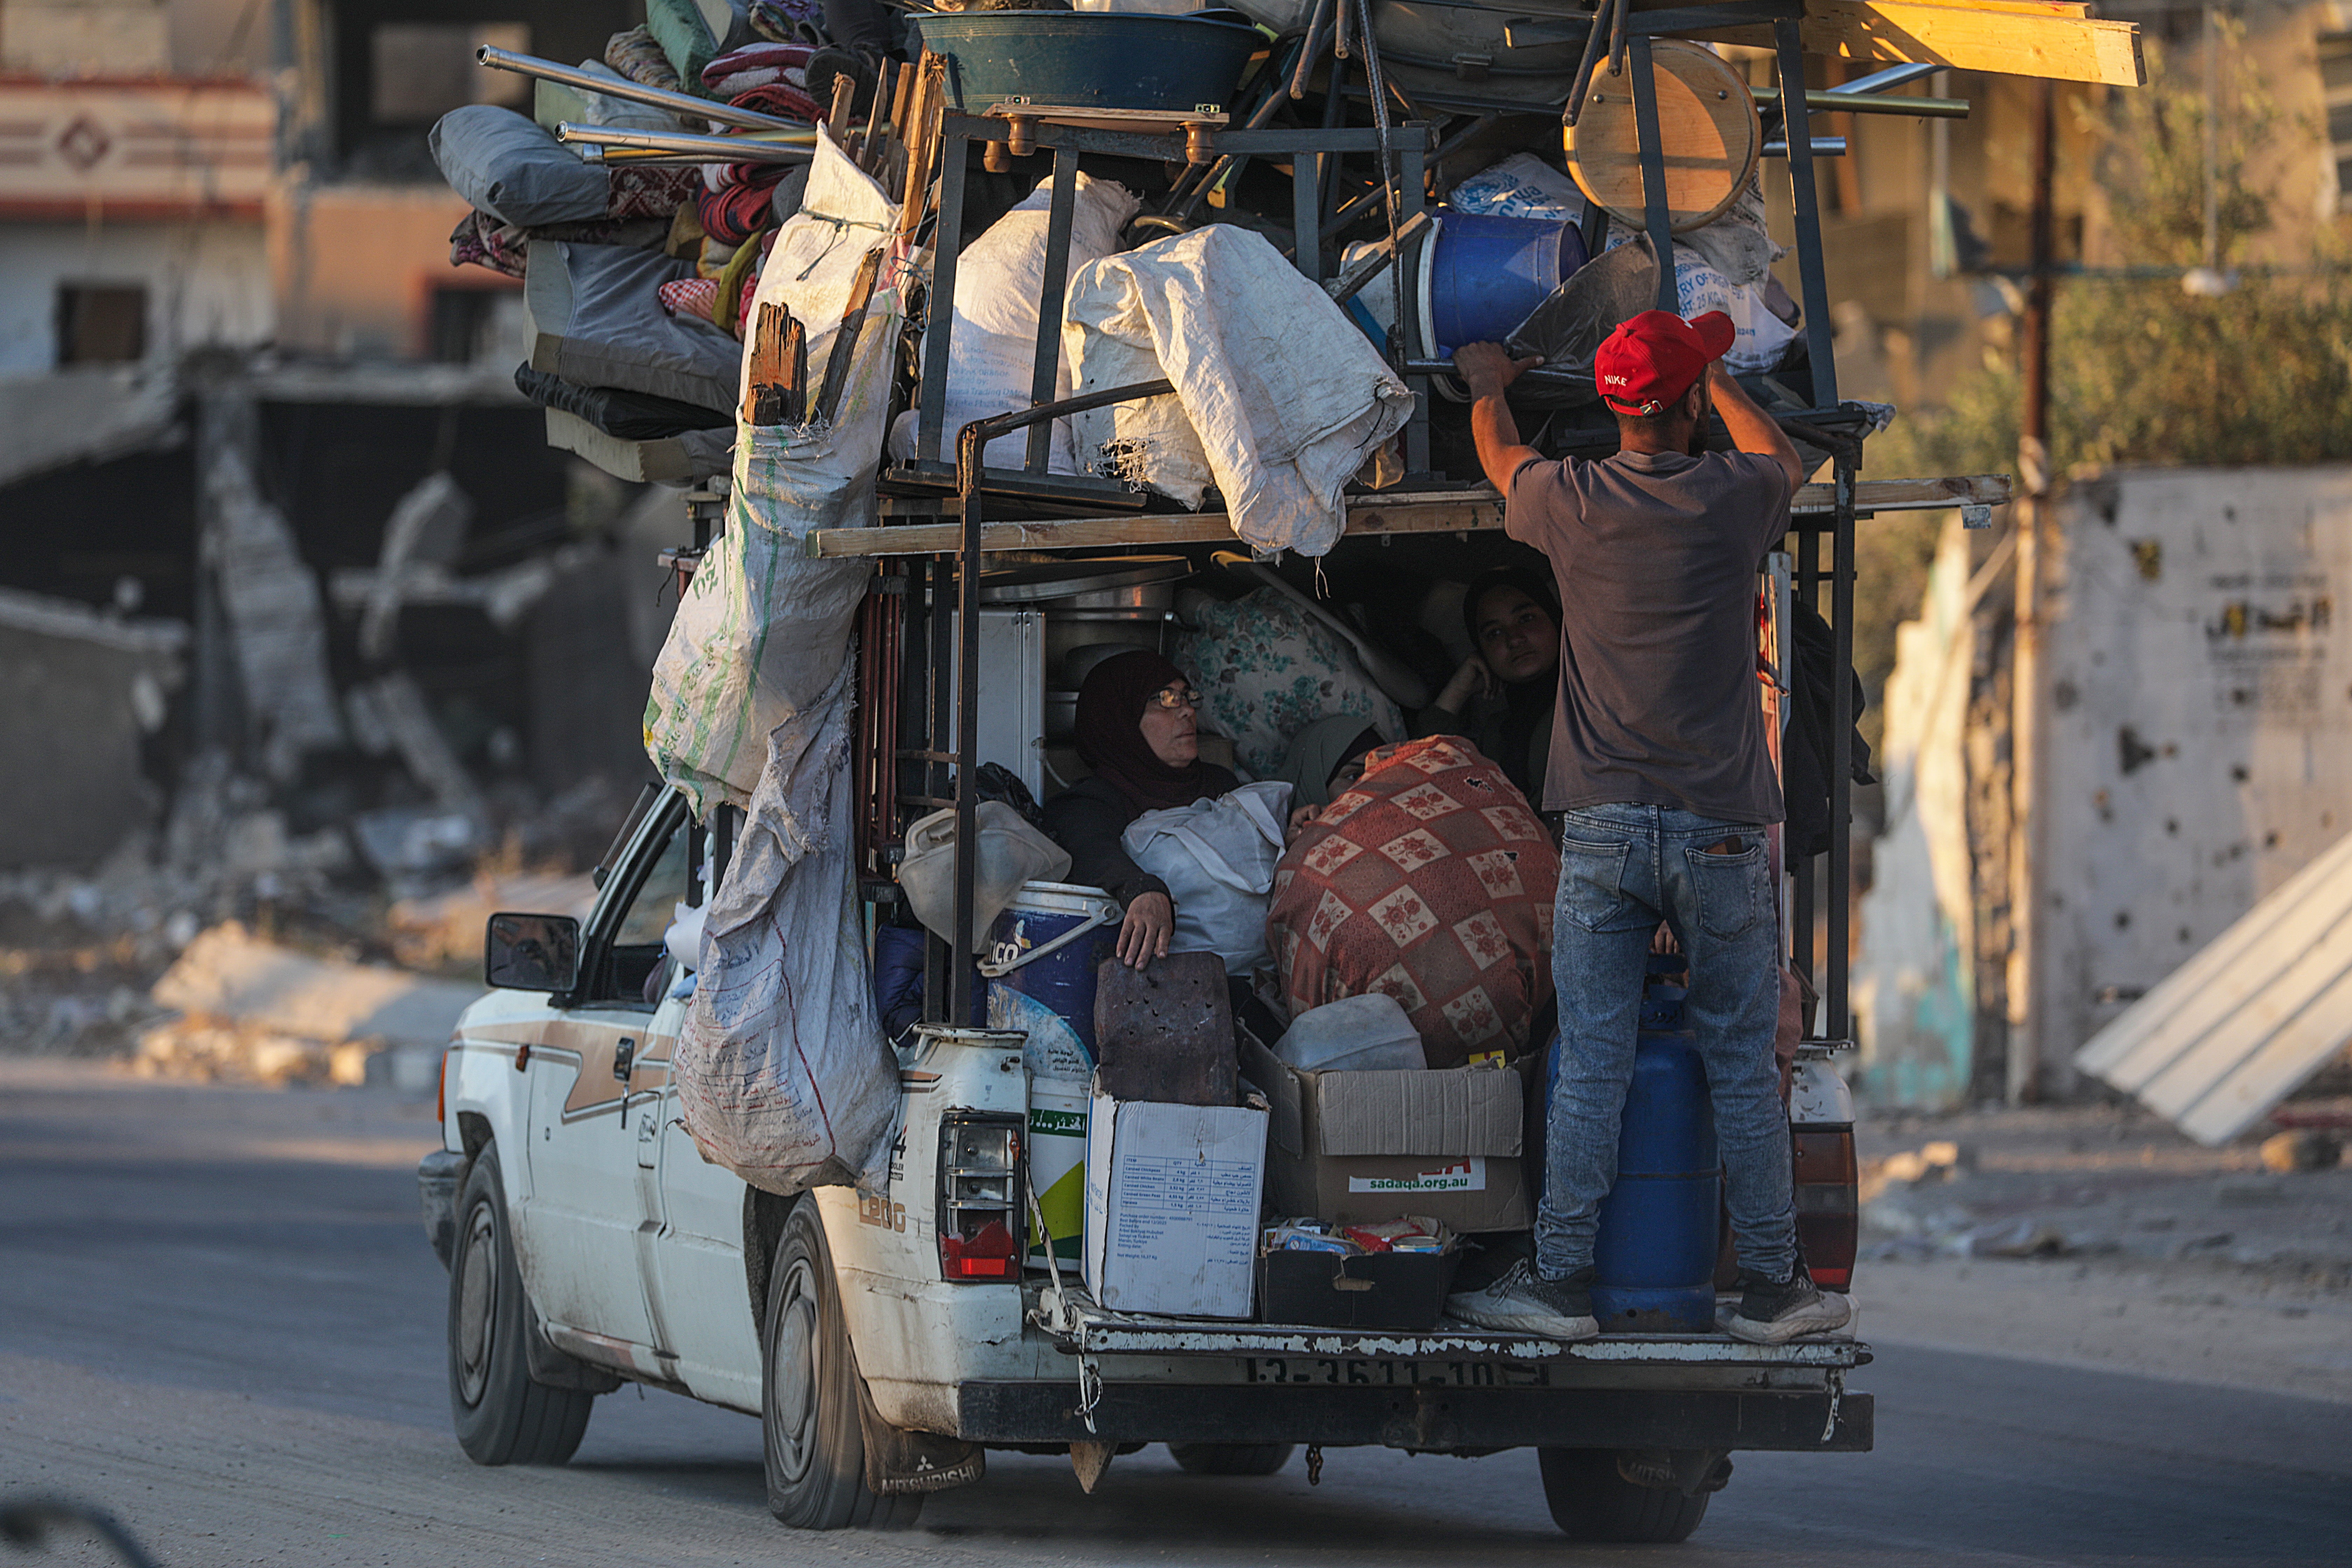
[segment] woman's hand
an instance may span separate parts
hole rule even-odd
[[[1286,837],[1294,837],[1305,827],[1312,824],[1320,816],[1320,808],[1311,805],[1297,806],[1288,816]]]
[[[1129,901],[1115,952],[1118,961],[1140,971],[1153,959],[1167,956],[1173,926],[1173,903],[1165,892],[1147,892]]]
[[[1463,714],[1470,703],[1491,689],[1492,678],[1483,657],[1474,652],[1457,669],[1435,700],[1434,706],[1456,716]]]

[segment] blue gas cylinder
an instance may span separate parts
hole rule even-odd
[[[1712,1333],[1715,1330],[1714,1274],[1717,1254],[1720,1168],[1705,1069],[1683,1016],[1683,987],[1664,983],[1654,960],[1643,1003],[1633,1072],[1622,1117],[1617,1178],[1599,1212],[1593,1307],[1603,1332]]]

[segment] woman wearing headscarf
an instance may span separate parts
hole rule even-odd
[[[1382,742],[1377,729],[1360,715],[1340,714],[1315,721],[1293,738],[1276,778],[1293,786],[1290,828],[1293,832],[1316,817],[1360,770],[1360,758]]]
[[[1076,716],[1076,749],[1093,773],[1045,804],[1043,815],[1045,833],[1070,853],[1072,882],[1102,888],[1127,907],[1116,950],[1118,960],[1139,969],[1167,953],[1174,925],[1174,908],[1165,881],[1140,869],[1120,842],[1126,827],[1145,812],[1181,806],[1235,789],[1240,781],[1230,770],[1200,760],[1197,722],[1200,696],[1177,667],[1156,653],[1139,648],[1097,665],[1080,687]]]
[[[1549,574],[1518,565],[1491,569],[1473,581],[1463,600],[1464,622],[1474,650],[1430,707],[1416,716],[1412,730],[1416,738],[1443,733],[1463,735],[1502,767],[1507,777],[1531,801],[1540,801],[1557,707],[1561,637],[1555,590]]]

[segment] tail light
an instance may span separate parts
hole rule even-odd
[[[1799,1247],[1813,1281],[1824,1288],[1841,1291],[1850,1289],[1857,1247],[1857,1167],[1853,1131],[1850,1125],[1791,1127],[1795,1208]]]
[[[938,1226],[942,1278],[952,1280],[1018,1280],[1027,1243],[1021,1190],[1022,1125],[1019,1117],[953,1111],[942,1120],[938,1166]]]

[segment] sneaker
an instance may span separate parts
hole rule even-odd
[[[1541,1279],[1526,1260],[1516,1261],[1498,1279],[1480,1289],[1448,1296],[1445,1311],[1455,1319],[1485,1328],[1535,1334],[1563,1341],[1580,1341],[1597,1337],[1600,1326],[1592,1312],[1590,1287],[1595,1272],[1589,1267],[1562,1280]]]
[[[1778,1344],[1798,1337],[1826,1332],[1844,1326],[1851,1311],[1844,1297],[1822,1293],[1816,1288],[1801,1260],[1786,1280],[1774,1281],[1745,1269],[1740,1276],[1741,1295],[1738,1306],[1720,1315],[1720,1326],[1732,1336],[1749,1342]]]

